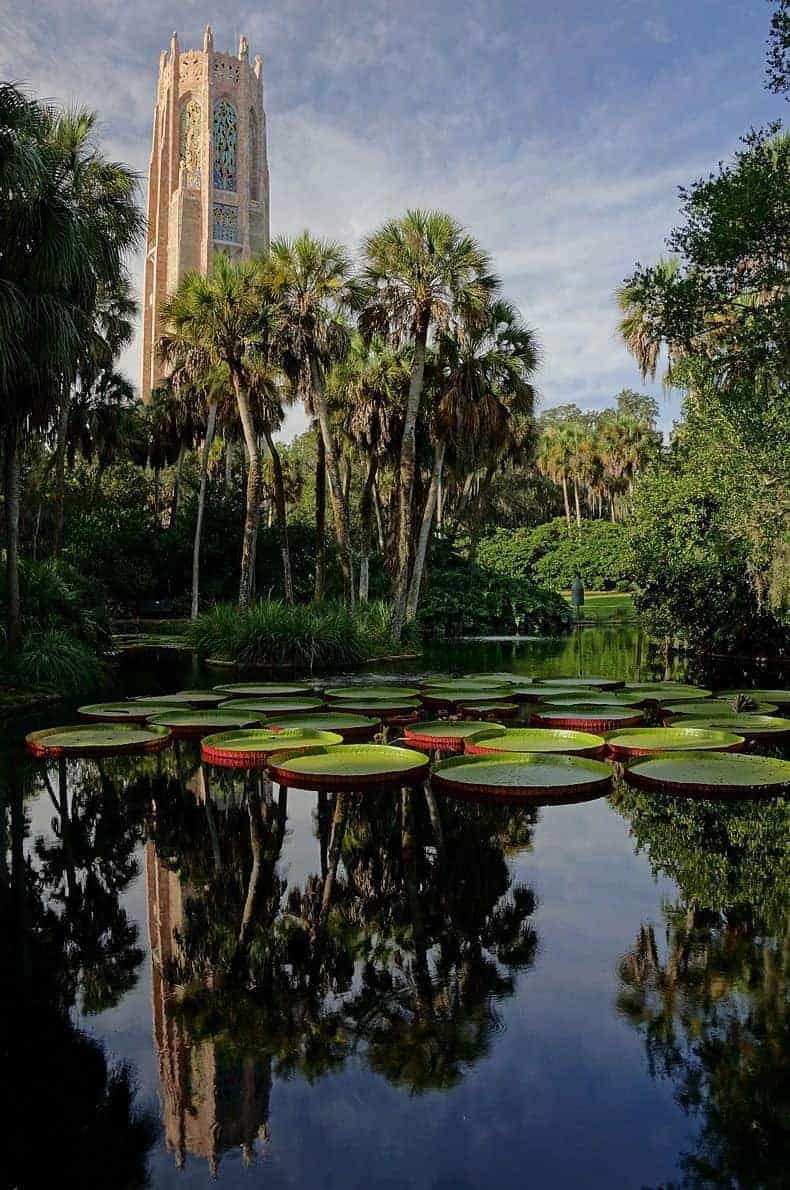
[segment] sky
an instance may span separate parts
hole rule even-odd
[[[536,381],[543,408],[572,401],[585,409],[603,408],[623,386],[659,395],[665,429],[678,413],[679,397],[643,381],[617,337],[616,288],[636,263],[656,260],[678,215],[678,187],[706,174],[735,150],[746,130],[787,114],[783,101],[763,90],[765,44],[771,10],[766,0],[280,0],[275,4],[174,2],[159,0],[0,0],[0,75],[64,104],[79,102],[99,111],[105,151],[139,171],[144,193],[159,54],[175,28],[182,50],[201,46],[203,25],[211,21],[217,50],[236,50],[241,32],[263,57],[269,145],[272,235],[292,235],[306,228],[357,249],[365,233],[410,207],[440,208],[455,214],[490,252],[505,291],[539,335],[543,359]],[[131,379],[139,381],[139,337],[121,361]],[[285,437],[304,427],[301,414],[289,414]],[[135,284],[141,285],[142,258],[131,262]]]

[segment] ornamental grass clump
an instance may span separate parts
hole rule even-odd
[[[187,631],[188,641],[201,656],[237,662],[241,665],[261,665],[284,666],[308,671],[355,666],[377,654],[395,649],[390,636],[390,614],[388,605],[382,603],[363,605],[353,613],[337,602],[290,606],[278,600],[262,600],[241,611],[234,605],[219,605],[196,620]]]

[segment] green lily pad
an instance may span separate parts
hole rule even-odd
[[[572,793],[603,794],[610,789],[613,778],[612,768],[605,763],[584,757],[549,754],[507,752],[499,754],[455,757],[441,762],[435,767],[432,782],[434,788],[444,792],[466,791],[484,794],[514,794],[550,798]]]
[[[240,729],[260,723],[261,715],[241,710],[233,712],[221,708],[211,710],[174,710],[158,714],[149,722],[170,728],[174,735],[202,735],[223,730]]]
[[[457,712],[462,715],[466,714],[479,716],[484,715],[500,715],[509,719],[516,717],[519,712],[519,706],[514,702],[491,702],[485,701],[469,703],[467,699],[463,703],[457,704]]]
[[[192,707],[196,708],[203,707],[215,707],[223,701],[223,695],[215,691],[203,690],[183,690],[171,694],[146,696],[136,696],[132,701],[138,704],[145,704],[154,703],[171,706]]]
[[[278,732],[285,729],[312,729],[334,732],[340,735],[344,740],[366,738],[375,733],[381,723],[379,719],[346,712],[342,710],[335,711],[330,710],[305,716],[289,715],[265,720],[265,727]]]
[[[412,746],[440,751],[452,751],[463,752],[465,742],[483,735],[494,736],[507,730],[501,725],[468,720],[443,721],[424,721],[406,725],[404,729],[404,737]]]
[[[311,691],[311,687],[301,683],[271,683],[257,683],[223,684],[214,686],[213,690],[226,696],[258,698],[297,696]]]
[[[382,718],[400,714],[406,714],[420,708],[420,702],[416,699],[361,699],[355,700],[345,699],[335,705],[342,710],[363,715],[377,716]]]
[[[471,681],[477,681],[494,682],[498,684],[504,684],[527,685],[533,681],[532,676],[513,672],[495,672],[493,673],[471,674],[464,675],[462,680]]]
[[[324,705],[323,700],[319,697],[308,697],[302,698],[294,697],[268,698],[259,698],[230,699],[220,703],[220,709],[232,711],[246,711],[258,713],[258,717],[265,717],[276,714],[305,713],[315,710],[321,710]]]
[[[576,701],[583,701],[592,693],[588,689],[564,687],[559,687],[555,685],[549,685],[542,681],[538,681],[524,686],[517,686],[508,692],[507,698],[533,702],[549,699],[563,698],[576,696]]]
[[[698,796],[745,796],[751,794],[781,794],[790,790],[790,762],[772,758],[741,753],[737,754],[715,752],[691,751],[653,757],[633,762],[626,770],[626,780],[637,788]]]
[[[499,700],[506,701],[510,698],[510,691],[503,688],[469,688],[459,689],[455,687],[434,687],[424,689],[419,696],[426,705],[449,705],[463,703],[467,705],[471,705]]]
[[[561,708],[552,708],[542,704],[533,712],[532,719],[536,724],[550,726],[585,730],[588,724],[598,731],[607,731],[616,728],[619,724],[623,726],[635,726],[642,722],[642,716],[637,707],[631,706],[603,706],[595,704],[578,703]]]
[[[467,743],[466,751],[470,754],[484,754],[505,752],[518,753],[548,753],[586,755],[592,756],[603,750],[605,742],[603,737],[591,733],[569,730],[534,728],[514,728],[490,736],[486,733],[472,737]]]
[[[729,690],[721,692],[717,692],[717,697],[731,700],[738,695],[746,695],[758,701],[763,701],[770,702],[782,705],[790,703],[790,690],[774,689],[741,689],[739,690]]]
[[[748,740],[764,741],[768,743],[790,736],[790,719],[748,712],[746,713],[719,716],[689,718],[676,716],[671,721],[672,725],[702,728],[718,728],[735,732]]]
[[[651,703],[686,700],[700,700],[710,696],[712,692],[705,688],[668,681],[663,682],[627,683],[624,688],[625,693],[642,695],[644,702]]]
[[[376,685],[357,685],[357,686],[330,688],[325,691],[326,699],[342,701],[349,700],[356,701],[369,698],[379,698],[387,700],[416,697],[419,693],[418,687]]]
[[[731,731],[704,727],[690,727],[684,726],[634,728],[627,730],[613,732],[607,736],[607,745],[614,756],[626,756],[673,751],[707,750],[730,751],[738,750],[743,746],[744,737]]]
[[[161,703],[152,703],[138,704],[133,701],[113,702],[83,705],[78,708],[78,713],[84,718],[96,721],[138,723],[143,723],[159,712],[170,709],[169,704]]]
[[[369,744],[342,744],[303,755],[279,754],[272,759],[270,769],[275,780],[294,788],[347,790],[352,791],[370,787],[405,784],[422,781],[428,776],[429,768],[428,756],[416,750],[385,745]]]
[[[156,750],[170,742],[171,734],[167,727],[148,724],[108,723],[93,723],[51,728],[29,733],[26,737],[26,745],[29,751],[38,756],[72,757]]]
[[[292,728],[276,732],[266,729],[223,732],[206,736],[201,743],[201,757],[207,763],[229,767],[264,767],[268,757],[277,752],[308,751],[342,743],[342,737],[336,733]]]
[[[499,689],[509,684],[498,679],[479,677],[467,677],[469,678],[435,679],[426,680],[422,685],[426,691],[438,688],[444,691],[454,691],[460,693]]]
[[[583,692],[575,691],[568,694],[558,695],[554,697],[547,697],[543,700],[544,706],[559,707],[578,705],[582,701],[584,705],[609,706],[638,706],[642,701],[639,694],[629,694],[619,691]]]
[[[541,679],[546,686],[564,686],[575,688],[605,690],[613,690],[624,686],[623,680],[609,678],[597,676],[583,677],[567,677],[547,678]]]
[[[753,711],[735,712],[731,701],[717,698],[711,698],[698,701],[688,701],[682,700],[666,703],[662,701],[660,705],[661,714],[682,715],[696,717],[714,715],[724,716],[740,714],[770,714],[778,709],[776,704],[766,703],[757,703]]]

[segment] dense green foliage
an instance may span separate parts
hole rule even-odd
[[[553,635],[567,630],[571,621],[570,608],[560,596],[527,578],[501,573],[480,561],[471,562],[450,542],[436,542],[431,555],[425,592],[421,606],[420,623],[424,630],[434,635],[457,635],[485,633]]]
[[[575,573],[580,573],[586,588],[593,591],[620,589],[628,587],[630,575],[625,555],[626,530],[622,524],[604,520],[582,520],[580,529],[574,525],[569,531],[564,519],[556,518],[538,526],[513,530],[499,529],[478,544],[477,560],[484,568],[505,576],[540,584],[556,591],[570,589]]]
[[[200,656],[257,665],[285,666],[312,671],[353,666],[374,657],[408,649],[408,639],[400,646],[392,641],[389,609],[386,603],[370,602],[351,612],[340,602],[326,601],[316,604],[289,605],[281,601],[269,599],[255,602],[243,612],[232,604],[219,604],[190,624],[186,636]]]

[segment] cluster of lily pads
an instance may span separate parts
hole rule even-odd
[[[321,688],[305,683],[237,683],[80,707],[83,724],[30,733],[27,747],[37,755],[72,756],[155,750],[180,737],[200,739],[203,762],[221,767],[266,769],[274,780],[298,788],[338,790],[419,783],[430,775],[434,788],[460,795],[531,796],[549,800],[600,796],[612,786],[613,768],[604,758],[624,763],[626,780],[639,787],[700,795],[774,793],[790,789],[790,761],[743,752],[747,745],[790,741],[790,711],[790,690],[727,691],[715,697],[710,690],[672,682],[630,683],[599,677],[535,679],[500,673],[429,679],[418,686],[379,684]],[[373,742],[382,728],[396,726],[404,732],[401,743]],[[434,712],[432,718],[420,719],[423,709]]]

